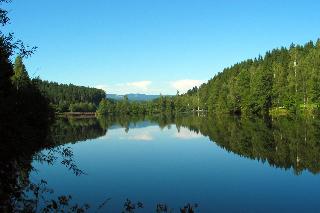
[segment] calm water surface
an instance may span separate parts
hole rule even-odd
[[[47,183],[46,187],[52,189],[53,193],[45,194],[47,200],[60,195],[72,195],[72,202],[80,204],[88,203],[91,207],[88,211],[95,212],[100,204],[110,199],[98,212],[122,212],[124,202],[128,198],[134,202],[141,201],[145,207],[134,212],[155,212],[157,203],[164,203],[176,212],[187,203],[199,205],[195,212],[320,212],[319,198],[320,194],[320,124],[315,119],[299,118],[284,118],[272,120],[209,116],[186,116],[180,117],[162,116],[154,118],[108,118],[100,120],[90,119],[58,120],[52,130],[55,146],[43,150],[34,155],[31,164],[33,168],[29,174],[29,181],[36,183],[44,179]],[[70,150],[71,154],[65,156],[64,149]],[[43,202],[40,206],[46,206]]]

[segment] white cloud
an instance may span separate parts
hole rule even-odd
[[[181,128],[179,133],[178,131],[174,136],[174,137],[182,140],[186,140],[199,138],[204,137],[199,133],[198,133],[188,130],[190,129],[185,128]]]
[[[147,91],[148,89],[148,88],[152,82],[147,80],[143,81],[131,82],[125,84],[130,87],[135,87],[139,89]]]
[[[105,90],[103,91],[108,91],[108,86],[106,85],[96,85],[95,88]]]
[[[135,93],[154,94],[152,95],[161,94],[170,94],[174,95],[178,89],[180,93],[181,94],[187,92],[188,89],[192,89],[195,86],[199,86],[206,81],[201,80],[191,79],[181,79],[183,80],[178,80],[169,82],[157,81],[154,82],[149,80],[146,80],[130,82],[119,83],[104,85],[106,84],[97,85],[94,87],[105,90],[108,94],[115,94],[122,95],[131,93]]]
[[[139,142],[147,141],[151,141],[155,139],[154,138],[150,132],[143,132],[139,129],[140,130],[128,130],[130,131],[126,134],[124,136],[122,132],[119,138],[121,140],[140,141]],[[145,129],[144,131],[146,131]]]
[[[153,82],[148,80],[145,80],[141,81],[131,82],[123,83],[119,83],[111,85],[106,85],[102,84],[100,85],[96,85],[95,88],[102,89],[111,94],[116,94],[120,95],[132,93],[149,93],[153,91],[153,89],[149,87],[152,83]]]
[[[180,93],[184,93],[188,90],[193,88],[195,86],[199,87],[201,84],[205,82],[206,81],[201,80],[187,79],[182,79],[184,80],[179,80],[171,82],[171,86],[175,89],[179,91]]]
[[[147,133],[140,133],[142,134],[137,134],[129,136],[128,138],[129,140],[142,141],[149,141],[153,140],[153,136],[151,134]]]

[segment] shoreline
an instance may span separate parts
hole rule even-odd
[[[62,113],[57,113],[57,116],[60,117],[69,117],[84,118],[95,118],[96,116],[96,112],[64,112]]]

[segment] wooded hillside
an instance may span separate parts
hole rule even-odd
[[[271,109],[285,109],[295,111],[302,108],[313,109],[317,109],[320,102],[320,39],[315,43],[311,41],[302,46],[293,44],[288,48],[275,49],[266,53],[264,57],[260,56],[254,59],[250,59],[234,65],[225,69],[199,88],[194,89],[183,95],[177,97],[176,104],[176,109],[183,109],[187,104],[191,108],[196,109],[199,103],[200,109],[208,110],[212,112],[245,113],[252,113],[257,114],[267,112]]]

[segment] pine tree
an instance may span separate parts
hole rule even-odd
[[[11,79],[12,79],[13,84],[16,88],[18,90],[25,87],[30,84],[30,79],[26,70],[26,68],[24,64],[23,65],[23,60],[21,56],[17,56],[15,60],[14,67],[14,74]]]

